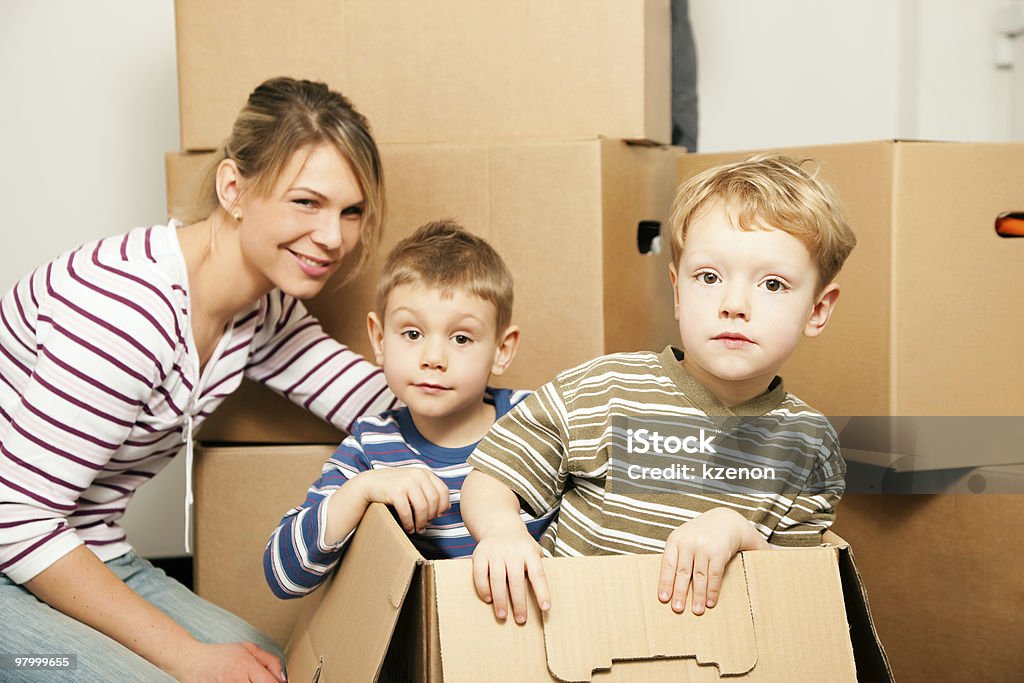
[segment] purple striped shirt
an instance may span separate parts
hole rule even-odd
[[[131,550],[118,521],[136,489],[163,468],[181,447],[188,414],[196,428],[246,377],[263,383],[345,431],[356,418],[395,407],[380,370],[326,335],[301,303],[275,289],[235,317],[201,374],[192,336],[187,272],[174,222],[92,242],[61,256],[24,277],[0,301],[0,570],[19,584],[29,580],[83,542],[104,562]]]

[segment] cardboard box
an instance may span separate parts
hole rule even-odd
[[[480,2],[476,0],[297,0],[290,2],[250,2],[244,7],[227,0],[175,0],[181,140],[183,150],[210,150],[221,145],[251,90],[267,78],[283,75],[324,81],[345,94],[371,122],[378,142],[431,142],[558,139],[602,136],[670,143],[670,13],[668,0],[519,0],[514,3]]]
[[[679,339],[668,276],[668,251],[641,253],[642,236],[654,226],[665,225],[675,186],[677,148],[636,145],[605,139],[507,144],[385,145],[381,147],[389,200],[389,217],[381,247],[355,282],[340,288],[329,283],[308,305],[332,335],[372,359],[365,321],[367,312],[372,309],[378,271],[390,247],[425,222],[449,216],[488,240],[507,262],[515,279],[514,322],[522,328],[522,344],[509,372],[500,379],[500,386],[534,389],[567,368],[606,353],[644,349],[659,350]],[[244,385],[204,426],[200,436],[206,441],[253,442],[337,442],[340,434],[264,388]],[[194,196],[204,161],[198,155],[171,153],[167,157],[169,207],[187,205]]]
[[[552,594],[553,609],[541,619],[535,603],[525,626],[495,621],[490,607],[479,600],[472,585],[470,559],[427,561],[420,556],[384,506],[374,504],[366,513],[337,574],[307,605],[286,650],[291,681],[393,680],[442,681],[518,680],[527,681],[787,681],[875,681],[892,679],[876,636],[848,545],[833,534],[831,543],[817,548],[743,553],[728,565],[719,604],[702,617],[675,614],[655,597],[660,555],[545,559],[544,563]]]
[[[308,597],[294,600],[281,600],[272,594],[264,578],[262,564],[263,550],[272,532],[287,511],[302,501],[309,486],[319,475],[323,462],[334,452],[334,446],[294,446],[290,447],[197,448],[194,466],[194,586],[197,594],[250,622],[284,647]]]
[[[887,141],[778,149],[797,158],[817,159],[821,175],[837,188],[859,242],[837,280],[842,288],[836,312],[823,336],[803,341],[782,371],[788,389],[829,416],[896,416],[899,422],[890,431],[891,443],[883,449],[868,445],[878,430],[849,425],[843,453],[849,458],[910,470],[1024,463],[1017,445],[1024,426],[1004,419],[998,436],[979,417],[1024,415],[1024,361],[1008,341],[1024,334],[1024,309],[1014,299],[1024,255],[1024,241],[998,237],[994,225],[1000,214],[1024,209],[1019,179],[1024,176],[1024,144]],[[679,158],[679,181],[714,164],[750,156],[747,152],[684,155]],[[978,425],[965,432],[964,424],[912,423],[907,416],[979,416]]]
[[[1024,575],[1016,569],[1021,557],[1017,535],[1024,526],[1024,495],[985,494],[901,495],[847,495],[840,504],[834,529],[857,548],[857,566],[872,599],[872,614],[896,679],[902,683],[942,681],[1019,681],[1024,668],[1024,650],[1021,646],[1021,635],[1024,631]]]

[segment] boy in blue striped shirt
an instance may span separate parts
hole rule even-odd
[[[430,560],[471,555],[476,545],[462,521],[459,502],[462,483],[470,468],[466,460],[497,418],[526,396],[526,392],[491,388],[487,381],[506,372],[519,344],[519,329],[511,323],[513,295],[512,277],[502,259],[487,243],[449,220],[426,224],[394,247],[386,260],[378,285],[376,310],[368,315],[368,331],[378,364],[382,366],[389,387],[406,406],[354,422],[351,434],[324,465],[320,478],[309,488],[305,501],[286,514],[268,542],[264,557],[265,576],[273,592],[280,598],[300,597],[315,589],[340,562],[348,542],[370,503],[379,502],[389,505],[419,551]],[[549,520],[520,513],[533,536],[539,539]]]

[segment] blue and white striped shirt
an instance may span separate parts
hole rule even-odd
[[[427,560],[470,556],[477,545],[463,523],[460,507],[461,486],[471,467],[465,462],[477,444],[456,448],[445,448],[428,441],[417,429],[407,408],[403,407],[378,416],[360,419],[353,426],[351,434],[324,464],[321,477],[309,488],[305,502],[288,512],[270,538],[264,553],[264,573],[271,590],[280,598],[302,597],[320,585],[341,560],[352,534],[333,545],[325,543],[326,514],[331,495],[348,481],[364,471],[393,467],[426,467],[447,484],[450,494],[450,509],[430,522],[422,533],[411,534],[409,538]],[[487,388],[483,399],[495,406],[496,418],[503,416],[514,405],[527,396],[529,392]],[[521,510],[521,516],[535,540],[541,537],[555,511],[537,519]]]

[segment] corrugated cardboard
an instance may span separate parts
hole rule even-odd
[[[837,279],[842,288],[836,312],[823,336],[804,341],[782,369],[788,389],[830,416],[1014,416],[1024,414],[1024,359],[1013,351],[1013,340],[1024,334],[1024,309],[1014,298],[1024,257],[1024,240],[999,238],[994,229],[999,214],[1024,208],[1020,180],[1024,175],[1024,144],[887,141],[780,149],[793,157],[818,159],[821,175],[837,188],[859,242]],[[993,444],[990,430],[979,425],[976,434],[943,433],[937,428],[910,438],[896,438],[882,463],[861,448],[843,452],[850,458],[915,470],[1024,462],[1009,436]],[[752,152],[684,155],[679,158],[679,180],[715,164],[748,156]],[[975,448],[964,448],[964,438],[974,439]],[[1022,431],[1007,422],[1008,435]]]
[[[243,6],[228,0],[175,0],[181,140],[183,150],[211,150],[221,145],[251,90],[267,78],[283,75],[324,81],[347,95],[371,122],[378,142],[431,142],[557,139],[602,136],[670,143],[670,13],[668,0],[518,0],[512,3],[471,0],[295,0],[285,3],[255,0]]]
[[[383,505],[369,508],[337,574],[307,605],[286,650],[291,681],[393,680],[444,681],[518,680],[527,681],[772,681],[798,680],[819,681],[890,680],[885,657],[875,637],[865,598],[847,545],[836,536],[819,548],[743,553],[727,567],[719,604],[703,616],[677,615],[655,598],[660,555],[544,559],[554,606],[541,620],[535,602],[526,626],[498,622],[474,593],[470,559],[427,561],[420,557]]]
[[[608,352],[659,349],[678,340],[668,276],[667,248],[659,254],[639,252],[638,233],[644,220],[665,224],[675,186],[677,148],[634,145],[603,139],[586,140],[513,144],[382,145],[390,217],[381,246],[357,281],[340,288],[329,284],[308,305],[331,335],[371,358],[364,319],[373,306],[377,274],[390,246],[425,222],[450,216],[487,239],[506,260],[516,281],[513,320],[522,330],[522,344],[509,372],[501,378],[501,386],[535,388],[567,368]],[[315,418],[260,387],[245,385],[205,423],[201,436],[206,441],[255,442],[335,442],[340,436]],[[189,205],[203,168],[199,156],[173,153],[167,156],[169,207]]]
[[[847,495],[840,504],[834,529],[857,548],[857,565],[872,599],[872,613],[896,679],[902,683],[961,682],[1018,682],[1024,669],[1024,648],[1020,647],[1024,624],[1024,575],[1019,570],[1019,530],[1024,528],[1024,495],[945,494],[941,495]]]
[[[263,550],[273,530],[287,511],[302,501],[309,486],[319,475],[323,462],[334,452],[334,446],[293,446],[286,448],[264,447],[234,448],[198,448],[195,456],[194,541],[194,581],[197,594],[247,620],[283,646],[287,641],[307,598],[285,601],[274,597],[265,581],[262,564]]]

